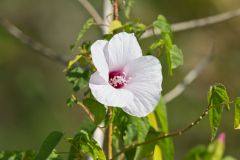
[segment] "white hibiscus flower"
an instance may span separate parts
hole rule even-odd
[[[158,59],[152,56],[142,56],[142,51],[134,34],[130,34],[125,32],[123,32],[113,36],[113,37],[109,42],[104,40],[97,40],[91,47],[91,51],[93,63],[97,70],[90,78],[89,86],[94,97],[101,103],[107,106],[115,107],[119,107],[129,114],[134,116],[141,117],[145,116],[154,110],[155,107],[159,101],[161,92],[162,76],[161,65]]]

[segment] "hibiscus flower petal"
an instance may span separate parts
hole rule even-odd
[[[109,40],[108,49],[105,53],[106,59],[106,60],[108,64],[110,71],[118,69],[124,66],[129,62],[133,60],[142,56],[142,52],[138,42],[136,38],[133,33],[131,34],[125,32],[121,32],[121,33],[114,35],[110,41]]]
[[[162,82],[162,76],[161,65],[158,59],[152,56],[143,56],[131,62],[125,66],[124,70],[127,75],[131,78],[128,83],[128,84],[123,88],[132,92],[134,96],[133,101],[131,101],[128,105],[123,108],[123,110],[129,114],[134,116],[141,117],[145,116],[154,110],[160,99],[160,95],[162,90],[161,86]]]
[[[91,52],[93,64],[94,64],[97,70],[100,74],[105,80],[108,80],[108,74],[109,70],[108,67],[104,54],[104,48],[107,47],[108,41],[102,40],[97,40],[91,47]]]
[[[133,100],[133,95],[130,91],[123,89],[116,89],[110,85],[108,84],[110,83],[106,82],[100,74],[99,72],[96,72],[91,76],[89,86],[94,97],[101,103],[108,106],[119,107],[123,107],[125,106]]]

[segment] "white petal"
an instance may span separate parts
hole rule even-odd
[[[108,52],[105,52],[106,60],[108,64],[110,71],[114,70],[119,69],[124,66],[129,62],[133,60],[142,56],[142,52],[137,40],[133,33],[131,34],[125,32],[121,32],[121,33],[114,35],[112,39],[109,41],[108,48]]]
[[[131,62],[125,66],[124,70],[128,76],[132,77],[131,78],[128,83],[128,85],[123,89],[126,89],[130,91],[134,94],[134,100],[122,109],[129,114],[139,117],[142,117],[147,115],[154,110],[160,99],[160,97],[162,89],[161,87],[162,83],[162,76],[161,65],[158,59],[152,56],[143,56]]]
[[[110,85],[109,84],[109,83],[104,80],[99,73],[100,72],[96,72],[91,76],[89,86],[93,95],[96,99],[98,101],[103,104],[108,106],[119,107],[123,107],[125,106],[132,101],[133,101],[133,95],[130,91],[123,89],[116,89]]]
[[[107,63],[105,57],[104,52],[104,48],[107,47],[108,41],[102,40],[97,40],[93,45],[92,43],[91,50],[92,59],[93,63],[97,69],[97,70],[100,74],[105,80],[108,80],[108,75],[109,71]]]

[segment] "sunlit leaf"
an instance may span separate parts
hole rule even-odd
[[[92,157],[95,160],[106,160],[105,154],[101,148],[93,138],[91,138],[87,132],[83,130],[82,130],[78,133],[77,133],[75,137],[70,141],[71,145],[70,152],[68,159],[68,160],[83,159],[88,155]]]
[[[63,133],[62,132],[54,131],[55,132],[51,132],[44,141],[35,159],[36,160],[46,160],[50,155],[53,151],[54,149],[61,139],[63,135]]]
[[[69,61],[67,68],[68,69],[70,69],[74,63],[75,64],[82,56],[83,55],[76,55],[74,59]]]
[[[208,93],[208,104],[211,108],[209,111],[209,116],[211,131],[211,139],[213,140],[215,137],[217,133],[218,128],[220,123],[221,117],[223,110],[223,109],[225,105],[228,110],[229,108],[229,99],[225,86],[224,86],[221,84],[217,84],[215,85],[210,87],[210,89]]]
[[[235,130],[236,129],[240,129],[240,97],[237,97],[235,101],[235,112],[234,125]]]
[[[158,130],[158,126],[155,114],[153,113],[155,112],[153,112],[149,114],[148,117],[149,122],[150,126],[154,128],[156,130]]]
[[[118,20],[113,20],[115,21],[112,21],[109,27],[109,33],[113,32],[113,31],[122,27],[122,23]]]
[[[153,160],[162,160],[162,155],[161,148],[157,145],[155,145],[153,156]]]

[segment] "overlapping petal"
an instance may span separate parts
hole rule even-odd
[[[152,56],[143,56],[131,62],[125,66],[124,71],[125,71],[127,75],[131,77],[131,79],[128,83],[128,84],[125,88],[133,93],[134,97],[133,101],[123,108],[124,111],[132,115],[140,117],[146,116],[148,114],[153,111],[160,99],[162,79],[162,75],[161,66],[158,59]]]
[[[108,81],[108,73],[109,71],[108,64],[107,64],[104,52],[104,49],[107,47],[108,41],[104,40],[97,40],[91,47],[91,51],[92,59],[93,63],[97,69],[97,70],[103,78],[107,81]]]
[[[110,85],[109,84],[109,83],[105,81],[99,73],[100,72],[96,72],[91,76],[89,86],[91,90],[94,97],[101,103],[108,106],[118,107],[122,107],[125,106],[133,100],[133,95],[130,91],[123,89],[116,89]]]
[[[124,66],[129,62],[133,60],[142,56],[142,52],[137,40],[134,34],[130,34],[125,32],[121,32],[121,33],[114,35],[110,41],[109,40],[108,49],[105,53],[106,59],[106,60],[108,64],[110,71],[118,69]]]

